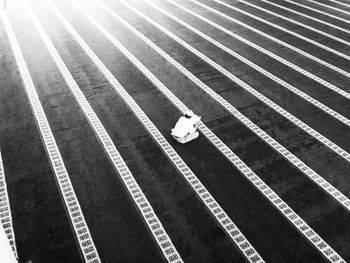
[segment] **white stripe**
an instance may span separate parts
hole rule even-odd
[[[242,122],[246,126],[269,145],[278,152],[293,165],[303,173],[311,180],[313,181],[327,193],[333,197],[348,210],[350,210],[350,200],[338,190],[335,188],[309,167],[293,154],[280,144],[241,113],[222,97],[216,93],[188,70],[161,49],[146,37],[139,32],[127,22],[105,5],[100,2],[98,2],[101,6],[120,22],[144,41],[166,59],[181,72],[215,100],[234,116]]]
[[[7,188],[5,173],[2,159],[1,150],[0,152],[0,217],[1,223],[5,231],[7,237],[14,253],[16,258],[18,258],[17,250],[16,245],[15,236],[13,228],[13,224],[9,198]]]
[[[282,19],[298,25],[304,28],[308,29],[317,33],[325,36],[334,40],[342,43],[349,46],[350,42],[335,36],[327,33],[323,31],[307,25],[305,24],[278,14],[274,12],[270,11],[266,9],[250,3],[242,0],[236,0],[238,1],[245,4],[253,7],[267,13],[280,18]],[[254,15],[242,10],[227,4],[222,1],[218,0],[214,0],[214,1],[226,6],[230,8],[231,9],[235,10],[260,21],[271,26],[293,35],[299,38],[323,48],[323,45],[319,45],[318,42],[310,40],[310,38],[305,37],[286,28],[281,26],[279,26],[275,23],[272,23],[266,20]],[[335,49],[331,49],[329,50],[333,50]]]
[[[304,0],[310,2],[311,2],[316,4],[327,8],[330,9],[340,12],[345,14],[350,15],[350,12],[344,10],[331,6],[321,3],[318,2],[313,0]]]
[[[229,161],[239,169],[264,195],[268,199],[289,219],[288,214],[291,216],[293,213],[293,219],[297,218],[300,225],[302,225],[305,230],[307,229],[307,234],[302,228],[298,227],[298,223],[290,221],[302,234],[314,244],[315,248],[325,256],[332,262],[343,262],[343,259],[317,234],[313,230],[271,189],[245,164],[209,129],[205,125],[204,123],[200,122],[198,127],[201,132],[223,155],[227,157]],[[82,11],[92,22],[120,51],[124,53],[133,64],[160,90],[180,111],[185,112],[188,108],[158,79],[112,35],[94,19],[84,11]],[[209,199],[205,199],[205,203],[215,202],[211,196],[207,195]],[[311,236],[317,237],[317,239],[310,239]],[[322,242],[322,246],[316,244],[318,242]],[[324,251],[325,246],[327,247],[327,251]],[[127,5],[123,0],[121,2]],[[251,177],[251,180],[248,175],[249,173]],[[197,184],[197,180],[193,181]]]
[[[348,7],[350,7],[350,4],[347,4],[339,1],[333,0],[328,0],[331,2],[336,3],[343,6]]]
[[[206,206],[222,228],[238,247],[249,261],[259,263],[264,262],[256,251],[216,201],[186,164],[167,141],[139,106],[120,84],[108,69],[73,28],[66,19],[60,16],[62,22],[67,28],[81,46],[90,57],[113,86],[118,94],[120,95],[132,110],[145,128],[162,149],[167,156],[179,171],[203,203]],[[78,6],[76,7],[89,18],[91,17],[88,14]],[[185,111],[186,107],[182,110]]]
[[[350,154],[328,139],[288,112],[269,99],[259,92],[238,78],[218,64],[190,45],[162,26],[156,22],[135,9],[132,9],[136,12],[146,20],[153,25],[190,51],[234,82],[236,83],[276,111],[302,129],[318,140],[341,157],[350,162]],[[239,57],[241,55],[235,54]],[[246,61],[250,64],[253,63]]]
[[[305,17],[309,19],[317,22],[328,26],[344,32],[348,34],[350,34],[350,30],[345,29],[340,27],[324,21],[320,19],[318,19],[308,15],[283,6],[276,3],[272,3],[266,0],[259,0],[259,1],[278,7],[278,8],[286,10],[292,13],[297,14],[301,16]],[[245,3],[245,4],[253,6],[262,10],[266,10],[265,8],[259,7],[250,3],[243,1],[241,2]],[[275,12],[272,13],[276,14]]]
[[[317,9],[310,7],[306,5],[302,4],[289,0],[283,0],[283,1],[291,3],[295,5],[300,6],[309,10],[312,10],[313,11],[324,15],[338,20],[343,22],[348,23],[350,24],[350,21],[346,19],[338,17],[334,15],[332,15],[326,12],[321,11]]]
[[[327,106],[308,95],[295,87],[287,83],[273,74],[265,70],[251,61],[243,57],[237,53],[232,50],[228,50],[230,54],[247,64],[279,84],[283,86],[294,93],[312,104],[317,107],[321,110],[336,118],[340,121],[344,123],[345,125],[350,126],[350,120]],[[286,43],[268,35],[260,31],[230,17],[195,0],[189,0],[226,18],[239,24],[274,41],[291,49],[301,54],[322,64],[350,78],[350,74],[328,63]],[[348,98],[350,98],[350,94],[346,93],[345,91],[341,90],[342,94]],[[211,38],[206,35],[202,37],[206,37]],[[224,47],[225,51],[228,49]],[[175,5],[178,4],[171,2]],[[225,5],[225,3],[221,3]]]
[[[254,48],[278,61],[311,79],[330,89],[347,98],[350,99],[350,94],[347,92],[324,80],[294,64],[273,53],[250,41],[209,20],[202,16],[170,0],[165,0],[170,2],[189,13],[198,18],[229,35]],[[217,41],[205,34],[201,31],[197,29],[173,15],[161,8],[147,1],[146,3],[152,6],[158,10],[189,29],[221,49],[233,56],[239,55],[231,49]],[[349,125],[349,120],[347,120]]]
[[[242,13],[270,26],[278,29],[284,32],[286,32],[305,41],[317,46],[330,52],[337,54],[345,54],[341,52],[337,53],[336,50],[325,45],[323,45],[316,41],[314,41],[309,38],[295,32],[284,27],[280,26],[275,23],[272,23],[266,20],[254,15],[233,6],[222,1],[218,0],[212,0],[223,5],[229,8],[238,12]],[[325,32],[312,27],[305,24],[278,14],[242,0],[236,0],[245,4],[253,7],[267,13],[293,23],[322,35],[344,44],[350,46],[350,42],[347,41]],[[334,67],[336,66],[331,65]]]
[[[75,232],[76,240],[78,241],[82,255],[87,263],[99,263],[100,259],[84,217],[78,200],[76,196],[67,171],[48,122],[44,111],[41,104],[33,82],[28,69],[24,58],[9,20],[7,14],[3,13],[2,17],[5,25],[7,34],[11,44],[27,95],[31,104],[33,112],[37,121],[37,124],[42,136],[43,141],[55,175],[68,215],[72,226]],[[48,150],[50,146],[52,150]]]
[[[82,110],[85,116],[88,120],[96,135],[99,139],[115,168],[117,170],[124,185],[142,216],[151,233],[167,261],[170,262],[182,263],[183,262],[180,256],[148,200],[121,156],[112,140],[94,111],[71,74],[46,33],[39,21],[31,9],[26,5],[27,9],[34,24],[42,39],[63,76],[75,98]],[[147,206],[147,212],[144,211]],[[159,224],[159,227],[154,227]]]

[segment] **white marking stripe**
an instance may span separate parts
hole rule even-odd
[[[342,5],[346,7],[350,7],[350,5],[342,2],[333,0],[328,0],[331,2],[336,3],[340,5]]]
[[[113,86],[118,93],[132,110],[145,128],[158,144],[196,193],[200,199],[216,219],[222,228],[238,247],[246,258],[251,262],[261,263],[264,262],[260,256],[228,216],[195,175],[158,130],[139,106],[127,92],[108,69],[72,27],[67,20],[60,16],[61,21],[67,28],[90,57]],[[75,2],[73,2],[81,12],[85,15],[96,25],[94,19],[88,14]],[[112,42],[116,44],[116,40]]]
[[[278,8],[286,10],[292,13],[297,14],[301,16],[305,17],[309,19],[317,22],[328,26],[344,32],[350,34],[350,30],[348,30],[321,20],[308,15],[283,6],[276,3],[272,3],[266,0],[259,0],[259,1],[278,7]],[[243,3],[248,4],[257,8],[258,8],[258,6],[252,4],[244,1],[242,1]],[[267,9],[259,7],[260,10],[260,8],[265,10]],[[272,13],[276,14],[275,12]]]
[[[310,7],[306,5],[302,4],[289,0],[283,0],[283,1],[291,3],[295,5],[300,6],[302,7],[313,11],[324,15],[341,21],[347,23],[349,23],[350,25],[350,21],[346,19],[338,17],[334,15],[332,15],[326,12],[321,11],[317,9]]]
[[[47,153],[49,157],[63,200],[73,228],[75,232],[76,238],[80,246],[81,252],[86,262],[91,263],[99,263],[100,259],[84,217],[78,200],[76,196],[67,171],[58,148],[40,101],[19,45],[18,43],[7,14],[3,13],[2,16],[6,29],[18,66],[26,92],[31,104],[33,112],[37,121]]]
[[[170,2],[189,13],[198,18],[218,29],[233,37],[250,46],[269,56],[300,73],[313,80],[347,98],[350,99],[350,94],[343,90],[326,81],[307,71],[275,54],[236,34],[208,19],[170,0],[165,0]],[[238,54],[231,49],[217,41],[205,34],[201,31],[195,28],[173,15],[161,8],[149,2],[145,2],[147,3],[179,23],[197,34],[226,52],[233,56],[243,58],[243,57]],[[347,119],[346,125],[350,125],[350,121]],[[339,114],[338,114],[339,118],[346,118]]]
[[[267,13],[300,26],[322,35],[349,46],[350,42],[335,36],[327,33],[323,31],[307,25],[305,24],[278,14],[274,12],[270,11],[266,9],[250,3],[242,0],[237,0],[240,2],[253,7]],[[319,42],[314,41],[309,38],[295,32],[284,27],[280,26],[275,23],[272,23],[267,20],[254,15],[240,9],[236,8],[231,5],[227,4],[220,0],[214,0],[214,1],[224,5],[232,9],[252,17],[262,22],[280,30],[281,30],[306,41],[310,43],[315,44],[316,43],[319,47],[323,48],[323,45],[319,45]],[[331,52],[335,49],[330,48]]]
[[[348,210],[350,210],[350,200],[338,190],[330,184],[298,158],[261,129],[241,113],[228,102],[209,87],[174,59],[138,31],[122,18],[105,5],[100,2],[98,2],[101,6],[120,22],[144,41],[179,70],[181,72],[220,104],[228,111],[268,144],[278,152],[291,163],[326,192],[332,196],[342,205]]]
[[[218,64],[193,47],[159,24],[141,13],[139,15],[172,38],[186,48],[199,57],[214,68],[249,92],[260,100],[285,117],[302,129],[324,144],[340,156],[350,162],[350,154],[313,129],[303,122],[282,108],[260,93],[238,78]],[[248,64],[252,62],[247,61]]]
[[[258,134],[261,137],[269,144],[278,151],[285,157],[289,157],[287,159],[324,190],[331,195],[342,205],[348,210],[350,209],[350,200],[344,195],[339,191],[333,187],[326,181],[316,173],[304,164],[296,157],[289,154],[284,147],[279,144],[268,135],[259,128],[259,131],[255,129],[254,132]],[[290,114],[272,102],[256,91],[244,82],[240,80],[208,58],[201,53],[179,39],[169,32],[164,30],[161,26],[156,25],[156,23],[152,21],[151,23],[173,38],[174,39],[197,55],[208,63],[212,65],[225,75],[244,88],[250,92],[265,103],[275,109],[286,117],[286,116],[295,123],[297,123],[306,131],[315,136],[316,139],[320,139],[321,137],[316,136],[317,132],[313,133],[311,128],[307,126]],[[325,143],[327,147],[331,147],[331,149],[348,161],[350,161],[350,154],[341,149],[340,147],[332,143],[323,136],[321,142]],[[250,119],[245,118],[245,124],[248,125],[247,121]],[[253,122],[247,127],[253,128]],[[337,193],[333,192],[337,190]]]
[[[350,15],[350,12],[344,10],[331,6],[321,3],[317,2],[318,1],[308,0],[304,0],[310,2],[311,2],[316,4],[327,8],[330,9],[340,12],[345,14]]]
[[[0,218],[3,229],[4,228],[5,232],[16,258],[18,258],[14,232],[11,212],[9,199],[8,194],[6,181],[4,168],[2,159],[1,150],[0,153]]]
[[[47,35],[39,21],[31,9],[26,5],[27,9],[36,28],[54,60],[59,68],[74,96],[96,134],[118,173],[119,173],[121,179],[133,200],[164,256],[169,262],[174,262],[179,263],[183,262],[179,254],[165,230],[163,226],[143,192],[115,146],[112,140],[82,92]]]
[[[347,72],[331,64],[308,53],[285,42],[278,39],[244,23],[239,21],[212,8],[210,10],[232,21],[252,30],[253,31],[268,38],[301,54],[347,77],[350,77],[350,73]],[[213,0],[216,2],[224,6],[253,18],[263,23],[287,33],[292,35],[303,40],[323,48],[319,43],[292,31],[284,27],[278,25],[267,20],[254,15],[250,13],[235,7],[220,0]],[[347,45],[350,46],[350,42],[347,41],[304,24],[275,13],[250,3],[240,0],[238,1],[272,15],[278,17],[282,19],[301,26],[322,35]],[[201,6],[206,6],[205,9],[208,6],[200,3]],[[333,51],[334,49],[327,47],[328,48]],[[193,1],[198,2],[199,1]]]
[[[311,103],[318,108],[323,111],[345,124],[345,125],[350,126],[350,120],[332,109],[293,86],[281,79],[275,75],[267,71],[251,61],[247,59],[235,52],[223,46],[222,48],[231,55],[235,57],[264,75],[268,77],[272,80],[281,85],[307,101]],[[268,35],[245,24],[215,10],[194,0],[189,0],[195,3],[222,16],[254,31],[291,49],[322,64],[327,65],[334,70],[340,73],[345,75],[350,78],[350,74],[330,64],[315,57],[286,43],[272,37]],[[350,98],[350,94],[346,93],[345,91],[341,90],[341,91],[345,97]],[[205,35],[208,39],[212,40],[209,36]],[[191,27],[190,29],[195,29]],[[176,5],[176,3],[172,3]]]
[[[198,126],[199,129],[206,137],[223,155],[227,157],[230,162],[240,170],[242,174],[246,176],[263,195],[275,205],[283,214],[315,247],[318,250],[332,262],[346,262],[314,231],[270,188],[237,156],[209,129],[201,121]],[[116,39],[104,28],[95,20],[85,12],[85,14],[92,22],[117,48],[121,50],[137,68],[164,94],[182,113],[189,109],[161,82]],[[223,214],[219,209],[217,217],[218,221],[221,222],[223,227],[230,222],[223,218],[227,214]],[[199,184],[197,189],[195,185],[195,190],[205,189],[193,173],[193,179],[188,180],[192,184]],[[207,205],[215,202],[213,197],[211,197],[209,193],[202,193],[202,197],[207,196],[204,201]],[[240,243],[235,237],[233,241]],[[122,0],[121,3],[130,6]],[[241,249],[243,245],[237,244]],[[189,168],[185,168],[185,171],[189,170]],[[171,148],[171,147],[167,142],[166,144]],[[185,162],[182,166],[186,166]],[[249,243],[245,246],[248,247]],[[291,220],[291,215],[293,219]]]

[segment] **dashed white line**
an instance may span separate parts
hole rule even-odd
[[[256,125],[252,122],[235,108],[228,102],[195,76],[188,70],[174,59],[156,45],[150,40],[137,30],[125,20],[104,4],[98,0],[98,3],[110,14],[140,38],[174,66],[188,78],[226,109],[229,112],[238,119],[265,142],[279,153],[288,161],[306,175],[309,179],[313,181],[321,188],[336,199],[343,206],[350,211],[350,200],[338,190],[335,188],[309,167],[293,154]]]
[[[167,261],[169,262],[184,263],[180,255],[169,237],[151,205],[126,164],[109,135],[84,95],[76,82],[48,36],[37,18],[31,9],[26,5],[27,10],[42,40],[45,44],[55,62],[79,105],[101,143],[104,149],[114,166],[131,197],[142,216],[146,224]]]
[[[62,198],[73,229],[74,229],[76,239],[79,244],[81,253],[86,263],[101,263],[100,259],[84,217],[78,200],[76,196],[64,163],[53,135],[44,111],[40,101],[22,53],[8,17],[6,13],[2,13],[2,17],[4,22],[7,34],[11,44],[27,95],[37,122],[38,127],[48,155]]]
[[[246,178],[252,182],[255,187],[269,200],[276,206],[279,210],[315,247],[319,251],[331,262],[346,262],[316,233],[270,188],[247,166],[209,129],[206,126],[203,122],[200,122],[198,127],[202,134],[206,136],[206,137],[233,165],[239,169]],[[107,30],[85,11],[75,3],[75,4],[94,25],[140,70],[180,111],[185,112],[188,108],[155,76],[111,34]],[[225,214],[222,213],[221,209],[212,212],[220,214],[217,216],[218,221],[221,222],[224,229],[225,225],[230,223],[229,219],[224,219]],[[204,200],[206,204],[212,204],[215,202],[212,196],[203,193]],[[194,175],[192,181],[189,182],[197,186],[198,183],[198,188],[194,187],[196,189],[205,189]],[[237,244],[237,238],[234,238],[234,240],[241,250],[244,246]],[[251,262],[255,262],[258,260],[254,260],[248,258]],[[244,245],[247,249],[248,244]],[[121,0],[122,3],[127,4],[122,0]],[[170,148],[172,147],[167,143]]]
[[[139,106],[121,85],[113,75],[75,30],[63,16],[56,9],[56,13],[62,22],[89,56],[99,68],[115,89],[117,93],[121,96],[137,117],[152,137],[158,144],[166,155],[179,171],[195,192],[199,198],[208,209],[228,236],[229,236],[249,262],[263,263],[264,261],[258,253],[237,227],[220,206],[213,197],[172,147],[163,136]],[[75,2],[73,2],[80,11],[89,18],[90,21],[97,22],[88,14]],[[182,110],[185,111],[187,107]]]
[[[238,35],[208,19],[170,0],[164,0],[172,3],[187,12],[229,35],[271,57],[277,61],[289,67],[307,77],[315,81],[333,91],[349,99],[350,99],[350,94],[334,85],[294,64],[252,42]],[[226,52],[233,56],[243,58],[243,57],[238,54],[231,49],[219,42],[205,34],[201,31],[197,29],[161,8],[150,2],[148,1],[145,2],[161,12],[195,33]],[[349,126],[350,122],[347,118],[347,123]],[[341,118],[341,114],[337,115]]]
[[[249,92],[264,103],[286,118],[303,130],[325,145],[331,150],[350,163],[350,154],[340,147],[306,124],[282,108],[259,92],[235,76],[227,70],[211,59],[181,39],[161,25],[142,13],[136,9],[129,5],[128,7],[151,24],[166,34],[171,38],[200,58],[214,68]]]
[[[318,13],[332,18],[346,23],[350,24],[350,21],[346,19],[338,17],[334,15],[332,15],[326,12],[321,11],[317,9],[310,7],[306,5],[302,4],[289,0],[284,0],[282,1],[288,2],[293,4],[307,9]]]
[[[0,218],[3,229],[4,228],[5,232],[16,258],[18,258],[14,231],[13,226],[12,216],[10,206],[10,202],[8,194],[6,181],[4,168],[1,151],[0,152]]]

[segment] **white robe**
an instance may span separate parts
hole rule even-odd
[[[186,135],[194,133],[196,130],[195,124],[196,125],[200,120],[202,118],[196,115],[193,115],[191,118],[187,118],[182,116],[178,121],[175,126],[172,130],[172,134],[173,136],[181,138],[186,136]]]

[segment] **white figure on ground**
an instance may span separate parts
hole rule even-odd
[[[199,136],[199,132],[197,130],[197,125],[202,117],[200,117],[194,114],[192,110],[189,110],[185,112],[184,116],[181,116],[177,122],[175,126],[171,131],[171,134],[175,140],[183,144],[195,139]]]

